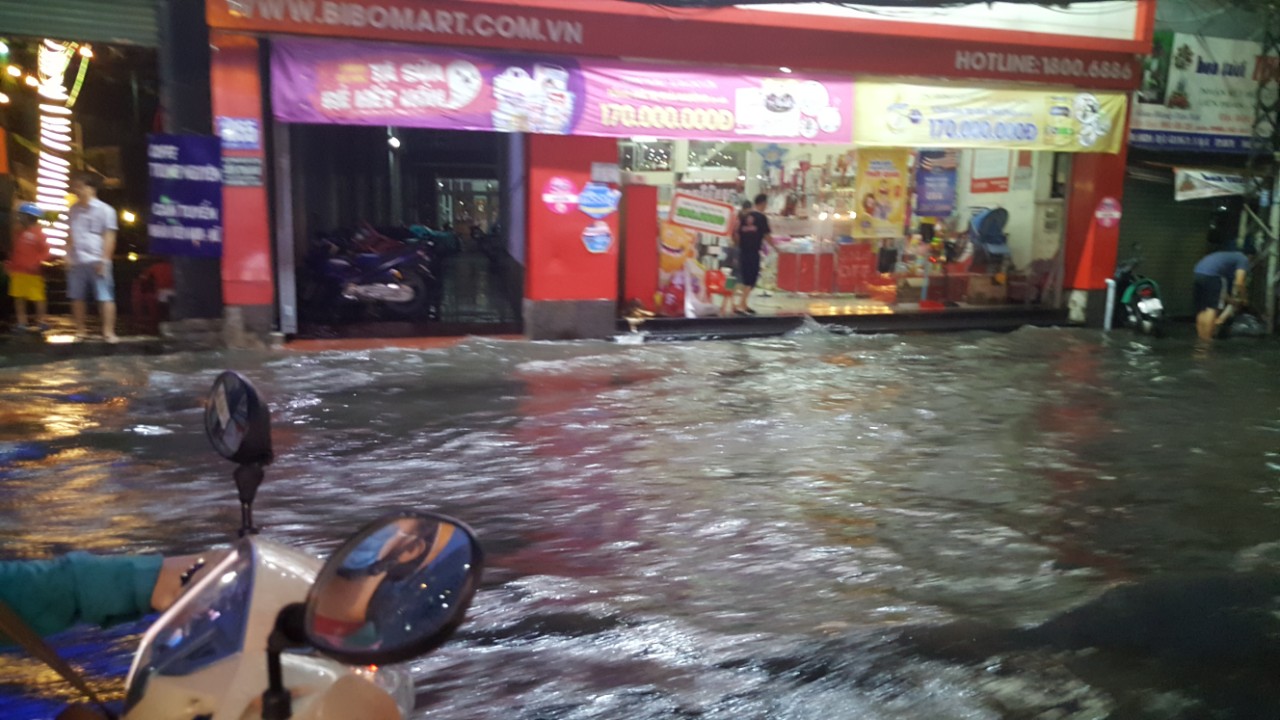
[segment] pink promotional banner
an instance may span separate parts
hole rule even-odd
[[[681,67],[444,49],[392,44],[288,39],[272,44],[272,98],[275,117],[284,122],[371,125],[620,137],[640,135],[674,138],[776,142],[851,143],[853,80],[835,76],[757,75],[719,69],[693,71]]]
[[[575,134],[624,137],[646,135],[674,138],[779,142],[852,143],[853,79],[834,76],[756,75],[718,68],[696,71],[681,67],[584,61],[582,69],[586,87],[585,108],[574,130]]]

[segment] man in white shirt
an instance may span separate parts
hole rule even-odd
[[[95,174],[85,173],[76,177],[71,184],[71,191],[79,200],[70,208],[69,217],[71,240],[67,256],[67,293],[71,303],[77,338],[86,338],[86,299],[91,288],[99,304],[103,327],[103,339],[109,343],[119,342],[115,330],[116,313],[112,262],[118,227],[116,211],[97,197],[101,184],[101,177]]]

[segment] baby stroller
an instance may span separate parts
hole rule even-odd
[[[970,237],[974,250],[973,261],[969,269],[975,273],[995,274],[1004,270],[1005,265],[1010,256],[1010,250],[1004,230],[1009,218],[1009,212],[1002,208],[995,208],[978,213],[971,221]]]

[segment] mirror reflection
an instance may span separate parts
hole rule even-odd
[[[205,412],[205,422],[207,435],[219,454],[228,459],[234,459],[239,452],[250,427],[253,390],[240,376],[231,372],[224,372],[217,379],[210,393]]]
[[[442,640],[462,618],[469,603],[479,569],[479,546],[466,527],[435,516],[414,514],[391,518],[360,533],[330,558],[312,590],[307,613],[307,635],[318,649],[346,653],[407,651]]]

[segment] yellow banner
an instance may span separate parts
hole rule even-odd
[[[855,237],[885,238],[900,237],[904,234],[906,206],[909,151],[904,149],[867,149],[858,151],[856,220],[853,233]]]
[[[904,84],[873,81],[855,82],[855,143],[864,146],[951,148],[1000,148],[1079,152],[1118,153],[1121,148],[1127,102],[1125,93],[1069,90],[989,89]]]

